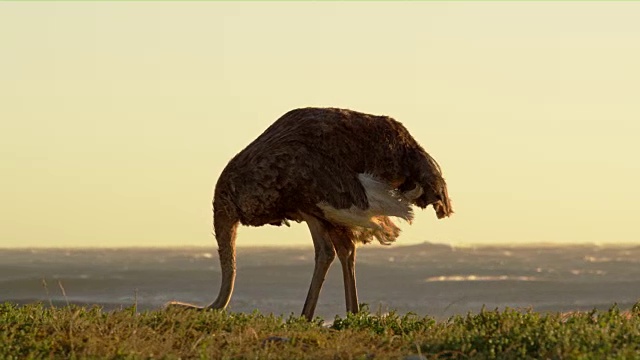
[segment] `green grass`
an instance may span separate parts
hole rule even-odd
[[[7,303],[0,305],[0,359],[81,358],[139,359],[158,358],[175,359],[403,359],[500,359],[605,359],[640,358],[640,302],[627,312],[622,312],[614,305],[609,311],[566,314],[543,314],[530,311],[483,311],[479,313],[453,317],[443,322],[411,314],[370,314],[366,309],[359,314],[337,317],[332,326],[323,326],[322,321],[308,322],[293,316],[286,318],[256,313],[243,314],[212,311],[200,312],[171,309],[137,313],[134,308],[106,313],[99,308],[68,307],[52,308],[38,304],[23,306]]]

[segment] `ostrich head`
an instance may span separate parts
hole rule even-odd
[[[433,205],[437,218],[441,219],[445,217],[449,217],[453,212],[452,206],[448,194],[446,185],[436,184],[432,185],[430,184],[428,191],[423,191],[421,195],[414,200],[415,205],[423,209],[430,205]]]

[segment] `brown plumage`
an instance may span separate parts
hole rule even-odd
[[[453,213],[447,191],[447,187],[439,166],[413,138],[402,124],[389,117],[371,115],[344,109],[328,108],[304,108],[290,111],[277,120],[256,139],[230,161],[221,174],[216,185],[213,204],[215,233],[218,244],[222,273],[222,283],[218,298],[207,308],[225,308],[230,300],[235,280],[235,237],[238,224],[253,226],[288,224],[289,220],[308,223],[315,249],[315,270],[302,314],[311,320],[328,267],[337,255],[342,265],[343,270],[347,311],[357,312],[358,305],[355,281],[355,249],[358,242],[369,242],[374,237],[384,244],[392,243],[400,232],[388,216],[412,219],[411,204],[423,208],[432,204],[439,219]]]

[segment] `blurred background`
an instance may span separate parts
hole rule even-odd
[[[452,218],[438,222],[431,210],[418,212],[413,226],[405,224],[398,244],[411,245],[426,241],[456,245],[553,243],[630,244],[638,242],[640,164],[638,160],[640,120],[640,3],[628,2],[399,2],[281,2],[273,3],[251,2],[6,2],[0,4],[0,231],[0,247],[90,247],[213,246],[211,200],[214,184],[228,160],[289,109],[310,106],[343,107],[399,119],[442,166],[457,213]],[[238,246],[312,246],[306,226],[295,224],[290,228],[241,228]]]

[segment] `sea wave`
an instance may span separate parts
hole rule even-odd
[[[424,282],[453,282],[476,281],[538,281],[539,279],[535,277],[529,276],[522,276],[500,275],[495,276],[477,275],[472,274],[470,275],[459,275],[437,276],[426,278]]]

